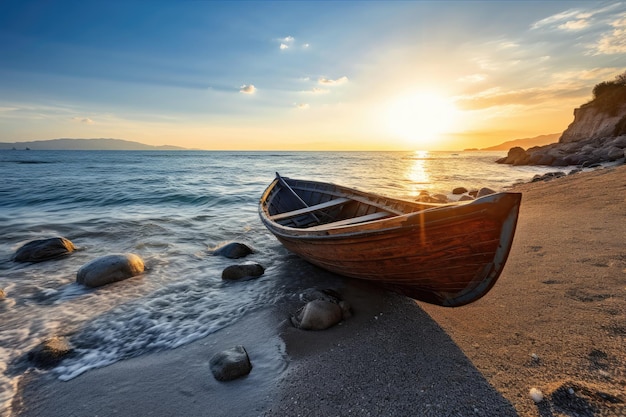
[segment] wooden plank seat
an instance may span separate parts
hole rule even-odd
[[[376,212],[370,214],[357,217],[350,218],[339,221],[334,222],[312,227],[306,228],[306,230],[314,231],[319,230],[323,230],[333,228],[340,226],[344,226],[371,221],[378,220],[387,217],[392,214],[388,212]]]
[[[304,214],[310,213],[324,209],[333,207],[352,201],[347,198],[335,198],[337,199],[330,200],[326,202],[311,206],[300,209],[271,216],[269,218],[274,221],[277,221],[298,216]]]

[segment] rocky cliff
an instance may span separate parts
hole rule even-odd
[[[525,150],[519,146],[510,149],[508,155],[496,162],[517,165],[544,165],[559,166],[578,165],[587,166],[599,163],[626,159],[626,72],[617,77],[615,81],[604,82],[595,86],[593,92],[595,99],[574,110],[574,120],[562,134],[557,143],[534,147]]]
[[[574,110],[574,120],[563,133],[559,139],[559,143],[569,143],[583,141],[590,139],[599,139],[609,137],[619,136],[618,131],[620,121],[626,117],[626,102],[609,112],[590,103]]]

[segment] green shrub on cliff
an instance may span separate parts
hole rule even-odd
[[[602,112],[614,116],[616,115],[621,107],[626,104],[626,71],[616,77],[614,81],[605,81],[596,85],[593,90],[593,100],[585,105],[595,107]]]

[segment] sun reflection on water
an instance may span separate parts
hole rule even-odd
[[[429,151],[415,151],[413,156],[411,159],[411,163],[407,168],[406,177],[410,183],[411,195],[414,196],[418,196],[420,191],[428,189],[432,187],[429,171],[427,165],[429,158]]]

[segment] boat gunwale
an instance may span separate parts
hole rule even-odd
[[[260,200],[259,211],[261,219],[272,232],[285,238],[304,239],[340,239],[359,235],[368,236],[405,229],[408,231],[421,226],[418,220],[414,226],[411,221],[435,211],[441,213],[462,208],[470,209],[470,212],[454,216],[455,219],[461,216],[474,216],[488,209],[477,206],[490,203],[490,200],[497,200],[506,195],[521,194],[513,192],[500,192],[485,196],[471,201],[455,202],[444,204],[423,204],[400,199],[387,197],[373,193],[367,193],[346,187],[333,184],[313,181],[297,180],[303,182],[334,186],[345,191],[340,193],[323,190],[311,190],[335,197],[351,198],[349,193],[354,191],[367,200],[369,195],[373,198],[380,198],[412,206],[428,206],[428,208],[398,215],[390,213],[391,217],[353,224],[337,226],[316,225],[311,228],[306,228],[285,226],[271,219],[267,206],[267,198],[278,181],[274,180],[268,187]],[[442,219],[429,219],[428,224],[451,221],[449,216]],[[373,204],[367,201],[360,201],[383,210],[388,208],[381,204]]]

